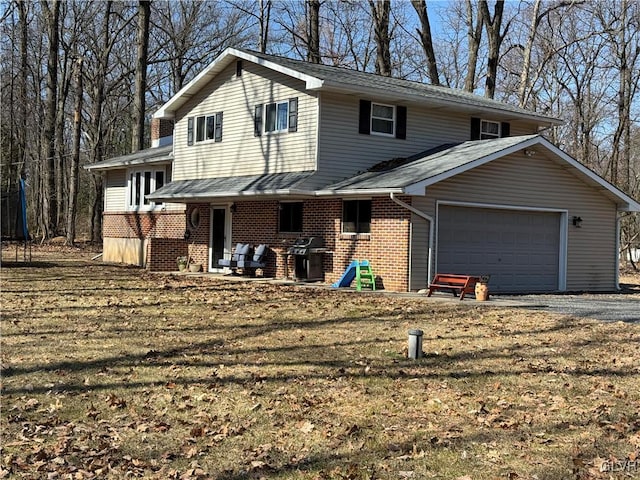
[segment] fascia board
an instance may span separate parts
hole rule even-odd
[[[156,158],[149,160],[140,160],[126,161],[115,164],[102,165],[96,164],[90,164],[83,167],[85,170],[92,171],[102,171],[122,169],[127,168],[134,167],[138,167],[146,165],[156,165],[171,164],[173,161],[173,157],[164,157],[160,158]]]
[[[332,196],[337,197],[348,196],[363,196],[361,195],[374,196],[387,195],[390,193],[401,194],[406,193],[406,189],[395,187],[394,188],[372,189],[353,189],[331,190],[320,190],[314,193],[317,197]]]
[[[219,192],[203,195],[191,195],[187,194],[173,195],[161,195],[157,196],[153,194],[147,196],[149,200],[177,203],[182,203],[182,201],[189,201],[193,200],[202,201],[213,200],[223,198],[238,198],[272,196],[290,196],[307,197],[311,198],[315,195],[313,191],[299,190],[292,189],[280,190],[274,190],[252,191],[227,191]]]
[[[220,71],[228,66],[230,62],[230,58],[236,58],[241,59],[264,66],[266,68],[276,71],[305,82],[306,88],[312,90],[321,88],[324,82],[318,78],[304,74],[298,71],[258,57],[254,55],[232,48],[227,48],[224,52],[211,63],[153,114],[153,118],[165,118],[170,119],[175,118],[175,113],[181,106],[207,83],[213,79]]]

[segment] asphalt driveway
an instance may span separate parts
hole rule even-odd
[[[501,296],[496,296],[495,300],[506,301],[520,308],[536,310],[545,310],[550,312],[604,321],[620,321],[632,323],[640,323],[640,294],[618,293],[614,294],[569,294],[547,295]]]

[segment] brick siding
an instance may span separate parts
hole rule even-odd
[[[174,129],[174,124],[173,120],[166,119],[152,118],[151,121],[151,140],[158,140],[165,137],[172,136]]]
[[[349,235],[341,233],[342,199],[313,199],[304,201],[303,216],[303,231],[299,233],[278,233],[279,202],[274,200],[236,202],[232,214],[232,246],[240,242],[255,245],[264,243],[270,246],[266,259],[265,276],[274,277],[284,277],[284,259],[282,255],[299,236],[314,236],[323,238],[326,247],[332,254],[323,255],[324,282],[332,283],[338,279],[353,259],[368,259],[375,274],[387,290],[406,291],[408,287],[410,212],[396,204],[386,197],[374,197],[372,201],[371,234]],[[153,271],[167,271],[176,270],[176,257],[189,254],[193,262],[201,263],[206,271],[209,263],[210,209],[209,204],[188,204],[185,212],[133,213],[104,213],[104,237],[147,238],[147,268]],[[197,228],[188,227],[187,218],[193,208],[200,208],[200,222]],[[289,258],[289,274],[293,275],[294,259]],[[410,203],[410,197],[405,197],[403,201]],[[188,240],[184,236],[188,230]]]

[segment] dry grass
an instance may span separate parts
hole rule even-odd
[[[2,478],[156,478],[443,479],[568,479],[627,478],[621,473],[600,471],[619,462],[634,460],[640,451],[640,324],[607,324],[529,311],[463,304],[256,283],[230,283],[220,279],[149,275],[137,269],[88,263],[88,254],[38,252],[35,264],[5,264],[2,270]],[[425,358],[414,362],[403,357],[408,328],[423,328]],[[628,463],[626,475],[640,477],[640,468]]]

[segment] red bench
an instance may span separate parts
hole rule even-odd
[[[433,291],[440,290],[450,291],[455,296],[459,295],[461,300],[463,299],[466,293],[474,293],[475,285],[480,279],[480,277],[455,274],[436,274],[429,286],[428,297],[432,295]]]

